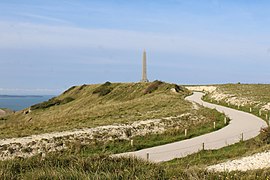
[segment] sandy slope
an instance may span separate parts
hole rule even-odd
[[[203,145],[205,149],[218,149],[234,143],[239,142],[242,138],[242,132],[243,134],[243,139],[246,140],[254,137],[258,135],[261,128],[267,126],[266,122],[255,116],[251,114],[239,111],[225,107],[204,102],[201,99],[204,93],[196,92],[193,95],[186,98],[187,100],[201,104],[206,107],[212,108],[216,108],[219,112],[224,112],[231,120],[229,125],[222,129],[205,135],[182,141],[169,144],[146,149],[134,152],[124,153],[115,156],[134,156],[139,157],[145,159],[149,158],[150,161],[157,162],[168,161],[176,158],[180,158],[196,152],[202,149]]]
[[[2,116],[6,114],[6,112],[4,110],[0,109],[0,116]]]

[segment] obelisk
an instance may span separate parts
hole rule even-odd
[[[146,52],[144,49],[143,54],[143,60],[142,73],[142,77],[141,82],[149,82],[149,80],[147,78],[147,69],[146,56]]]

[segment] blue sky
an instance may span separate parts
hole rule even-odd
[[[180,84],[206,84],[238,82],[249,83],[270,83],[270,18],[270,1],[236,0],[138,0],[134,1],[128,0],[41,0],[1,0],[0,8],[0,94],[58,94],[73,85],[100,83],[107,81],[116,82],[138,82],[141,77],[141,61],[143,48],[147,50],[149,79],[153,80],[157,79]]]

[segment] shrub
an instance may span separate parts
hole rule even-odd
[[[47,101],[34,105],[30,107],[31,110],[42,109],[48,108],[55,105],[59,105],[61,102],[61,101],[55,98],[52,98]]]
[[[76,99],[72,98],[73,97],[67,97],[65,98],[61,101],[61,104],[66,104]]]
[[[113,89],[111,86],[113,84],[109,82],[105,82],[105,83],[98,87],[93,91],[93,94],[98,94],[100,96],[104,96],[110,93]]]
[[[34,150],[30,147],[25,147],[27,148],[23,148],[22,151],[24,153],[30,153]]]
[[[30,107],[31,110],[44,109],[48,108],[52,106],[65,104],[70,102],[74,100],[74,98],[68,97],[64,98],[63,100],[55,99],[57,98],[52,98],[47,101],[34,105]]]
[[[144,90],[144,94],[149,94],[153,92],[158,89],[161,84],[163,84],[163,82],[157,80],[153,82]]]
[[[71,91],[75,88],[76,88],[76,86],[72,86],[72,87],[65,91],[63,94],[66,94]]]
[[[88,86],[85,84],[83,84],[83,85],[79,87],[78,91],[80,91],[86,87]]]
[[[182,91],[183,93],[184,89],[184,88],[175,84],[174,87],[176,91],[177,92],[178,92]]]
[[[270,127],[266,127],[268,128],[262,128],[261,131],[261,135],[260,136],[262,141],[268,144],[270,144]]]

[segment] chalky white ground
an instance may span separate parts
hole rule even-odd
[[[3,115],[5,115],[5,110],[4,112],[1,108],[0,111],[0,116]]]
[[[197,137],[190,139],[160,146],[149,148],[134,152],[122,153],[114,156],[135,156],[144,159],[148,157],[150,161],[157,162],[168,161],[176,158],[180,158],[197,152],[202,149],[203,143],[205,149],[217,149],[239,142],[243,135],[243,140],[251,139],[259,134],[261,128],[267,126],[266,122],[259,118],[251,114],[243,112],[229,108],[217,105],[208,103],[201,100],[203,93],[196,92],[191,96],[187,97],[186,99],[192,102],[195,102],[209,108],[214,108],[221,112],[224,112],[231,120],[229,125],[217,131]]]
[[[251,156],[245,157],[239,159],[226,162],[211,166],[210,166],[206,169],[220,172],[226,171],[230,172],[231,171],[244,171],[257,169],[270,168],[270,151],[266,151],[268,152],[258,153]]]

